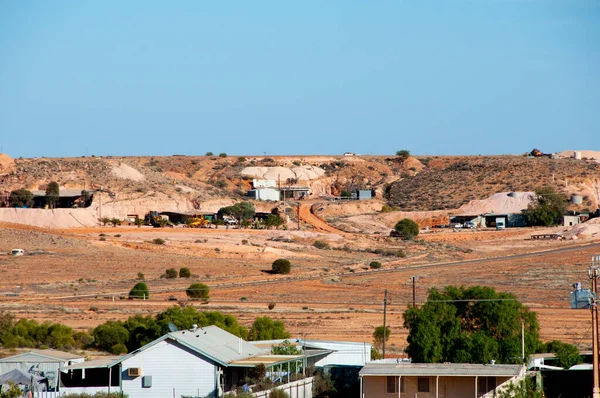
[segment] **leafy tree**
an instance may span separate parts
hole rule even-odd
[[[50,209],[54,208],[59,199],[59,186],[57,182],[53,181],[48,184],[48,185],[46,189],[45,194],[46,203]]]
[[[186,267],[182,267],[179,272],[179,277],[182,278],[190,278],[191,276],[191,271]]]
[[[303,352],[299,349],[288,340],[286,338],[281,344],[277,346],[273,346],[271,349],[271,353],[275,355],[299,355]]]
[[[23,392],[19,386],[18,384],[9,383],[8,382],[9,386],[8,390],[7,390],[0,392],[0,398],[19,398],[23,397]]]
[[[119,344],[125,345],[128,341],[130,337],[129,331],[125,328],[121,322],[113,321],[109,321],[100,325],[93,330],[95,345],[99,348],[105,351],[112,352],[113,347]]]
[[[284,221],[279,215],[273,214],[269,214],[267,217],[265,222],[268,228],[273,227],[277,227],[281,226],[284,222]]]
[[[541,226],[550,226],[562,223],[562,218],[566,211],[567,200],[564,194],[557,192],[551,187],[543,187],[545,188],[540,188],[535,191],[535,199],[524,212],[528,222],[530,225]]]
[[[144,220],[136,216],[135,220],[135,224],[139,229],[144,224]]]
[[[396,224],[394,228],[399,237],[403,239],[408,240],[415,238],[419,233],[419,227],[417,223],[407,218],[401,220]]]
[[[390,335],[391,332],[389,327],[387,325],[384,329],[384,326],[379,326],[377,327],[376,327],[373,333],[374,343],[377,348],[382,347],[384,340],[386,343],[389,339]]]
[[[209,287],[206,285],[202,283],[192,283],[186,290],[186,295],[191,298],[194,299],[208,299],[209,297]]]
[[[111,218],[107,217],[102,217],[100,220],[100,221],[103,225],[104,226],[105,226],[110,223],[112,222]]]
[[[178,274],[177,270],[174,268],[170,268],[165,271],[165,277],[168,279],[172,279],[177,278]]]
[[[223,216],[229,216],[233,217],[239,221],[242,222],[242,221],[251,219],[255,214],[255,209],[253,204],[249,202],[241,202],[233,205],[225,207],[220,209],[218,213],[219,218],[223,219]]]
[[[556,340],[548,342],[545,346],[545,352],[551,352],[555,354],[559,366],[567,369],[574,365],[578,364],[583,362],[583,357],[579,353],[579,351],[577,347],[573,345]]]
[[[539,345],[539,327],[535,313],[530,311],[518,301],[514,295],[507,293],[497,293],[493,288],[477,286],[466,288],[449,286],[440,291],[434,289],[430,290],[427,302],[420,308],[412,306],[403,314],[404,325],[409,331],[407,351],[415,363],[430,362],[487,363],[493,358],[500,363],[521,363],[521,321],[525,326],[525,351],[526,355],[536,352]]]
[[[291,264],[289,260],[285,259],[277,259],[279,260],[275,260],[272,264],[272,272],[278,274],[289,274],[291,270]]]
[[[370,268],[373,269],[378,269],[382,267],[381,263],[376,261],[372,261],[369,265]]]
[[[267,316],[256,318],[251,327],[249,334],[249,340],[262,340],[285,339],[289,338],[290,334],[286,331],[284,323],[280,321],[275,321]]]
[[[132,299],[147,299],[150,297],[149,290],[145,282],[138,282],[131,290],[129,293],[129,298]]]
[[[223,152],[219,154],[219,157],[224,158],[228,157],[227,156],[227,154]]]
[[[9,202],[12,207],[31,207],[34,203],[33,198],[33,194],[31,191],[24,189],[19,189],[17,190],[13,190],[10,194],[9,198]]]
[[[115,227],[119,225],[121,225],[122,221],[120,219],[116,218],[112,218],[110,222],[114,225],[112,226]]]
[[[214,153],[209,151],[207,152],[206,152],[205,156],[214,156]]]
[[[543,391],[538,391],[535,384],[534,380],[530,377],[526,377],[525,379],[521,380],[517,383],[511,382],[508,388],[502,390],[497,393],[497,398],[543,398],[544,396]]]
[[[410,155],[410,151],[406,150],[400,150],[396,152],[396,156],[397,156],[402,160],[407,160]]]

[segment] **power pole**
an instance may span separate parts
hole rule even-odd
[[[416,276],[411,276],[410,279],[412,283],[412,297],[413,307],[417,306],[416,305],[416,281],[420,278]]]
[[[385,359],[386,336],[386,321],[387,301],[387,289],[385,289],[384,292],[383,308],[384,312],[383,323],[383,335],[382,354],[382,358]]]
[[[590,306],[592,318],[592,339],[593,361],[593,385],[592,398],[600,398],[600,378],[598,364],[599,366],[598,339],[598,321],[597,300],[596,296],[597,292],[597,280],[600,275],[600,256],[593,256],[590,268],[588,270],[588,275],[591,280],[592,286],[592,294],[593,296],[591,306]]]
[[[300,202],[298,202],[298,206],[297,223],[297,228],[299,232],[301,228],[300,223],[300,206],[301,206]]]

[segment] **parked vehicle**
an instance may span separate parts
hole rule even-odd
[[[496,218],[496,230],[505,230],[505,219],[503,218]]]
[[[11,251],[11,255],[16,256],[23,256],[24,254],[24,250],[22,249],[12,249]]]

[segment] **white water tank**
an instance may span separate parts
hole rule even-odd
[[[576,160],[580,160],[582,159],[582,155],[581,151],[575,151],[574,154],[574,159]]]
[[[570,201],[571,203],[577,205],[582,204],[583,200],[583,198],[581,195],[577,195],[573,194]]]

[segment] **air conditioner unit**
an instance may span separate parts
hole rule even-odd
[[[137,377],[142,376],[142,368],[128,368],[127,373],[129,377]]]

